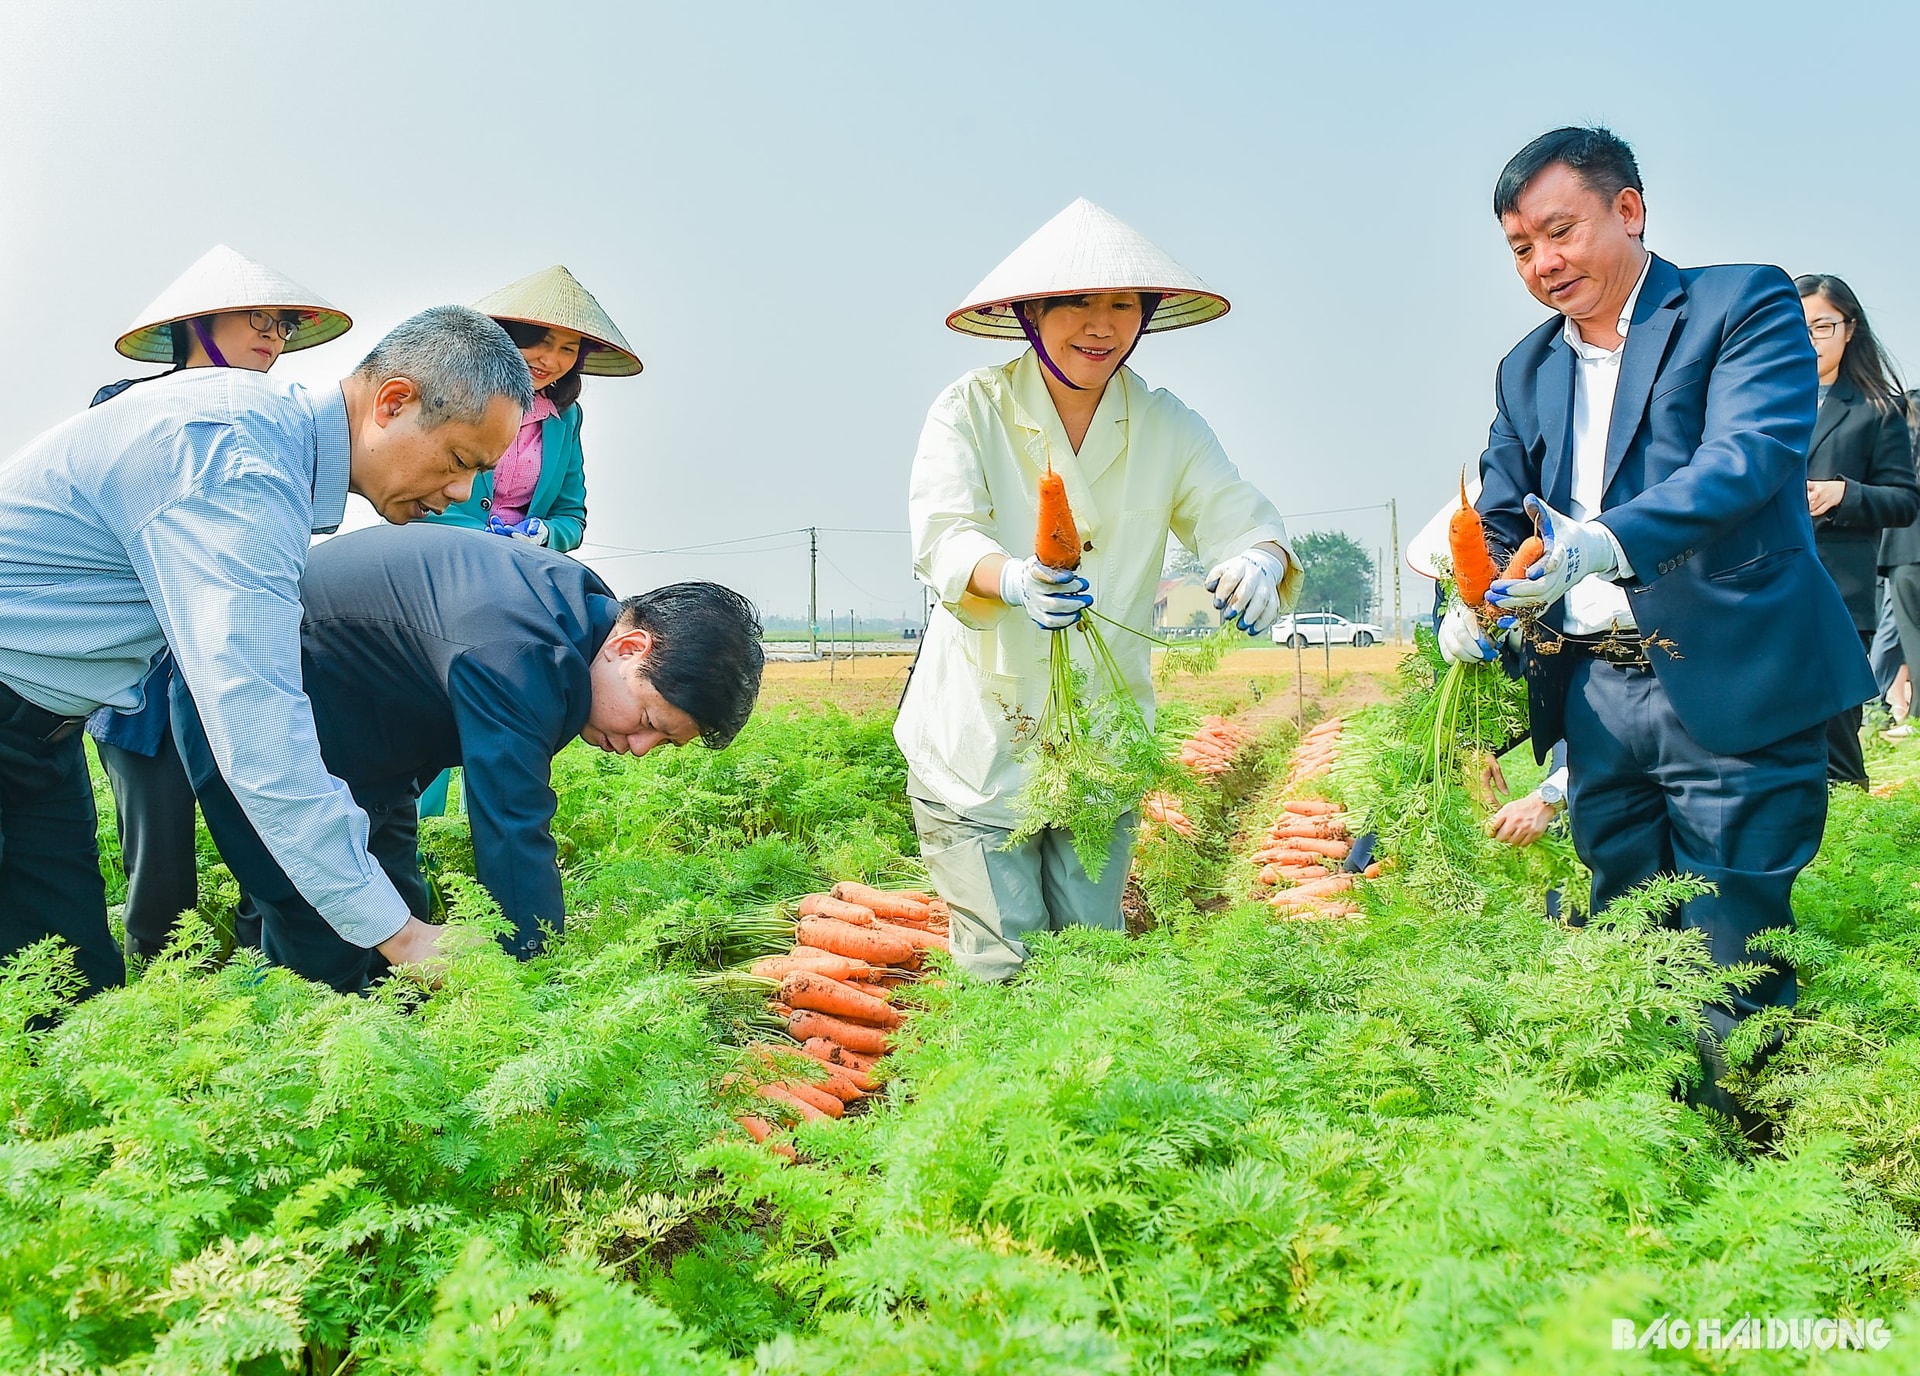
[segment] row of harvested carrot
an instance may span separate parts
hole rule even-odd
[[[1348,917],[1360,909],[1346,898],[1358,879],[1377,877],[1381,867],[1375,862],[1356,874],[1343,868],[1353,848],[1341,804],[1317,798],[1291,797],[1283,802],[1282,809],[1253,858],[1262,865],[1255,879],[1260,886],[1277,890],[1266,900],[1283,918]],[[1338,758],[1344,722],[1335,717],[1305,733],[1295,755],[1286,785],[1290,789],[1327,773]]]
[[[758,1043],[749,1048],[769,1077],[752,1084],[752,1091],[786,1117],[808,1120],[839,1117],[880,1088],[872,1071],[906,1016],[894,1003],[897,988],[917,979],[925,950],[948,950],[948,908],[939,897],[916,891],[884,890],[846,881],[835,885],[830,893],[807,895],[797,905],[796,946],[786,955],[765,958],[752,965],[753,975],[780,982],[771,1006],[784,1017],[795,1047]],[[736,1119],[752,1138],[791,1160],[796,1156],[790,1144],[772,1139],[778,1130],[770,1119],[749,1113]],[[813,1059],[826,1072],[823,1082],[791,1073],[780,1061],[797,1053]]]
[[[1232,768],[1236,757],[1252,738],[1252,732],[1222,716],[1210,715],[1203,718],[1201,726],[1194,735],[1183,741],[1176,754],[1177,761],[1203,775],[1216,776],[1226,773]]]

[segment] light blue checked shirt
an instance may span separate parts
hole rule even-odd
[[[42,708],[73,717],[102,706],[136,708],[149,662],[167,644],[200,709],[215,759],[259,835],[303,895],[349,941],[370,948],[398,932],[409,916],[403,901],[367,851],[368,819],[323,764],[301,679],[300,582],[312,533],[332,531],[342,519],[349,481],[350,438],[344,397],[336,385],[313,391],[246,370],[203,367],[140,384],[48,431],[0,465],[0,681]]]

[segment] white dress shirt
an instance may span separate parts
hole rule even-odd
[[[1565,337],[1576,359],[1572,427],[1572,494],[1567,514],[1580,521],[1594,521],[1600,514],[1613,407],[1630,320],[1652,262],[1652,254],[1647,254],[1638,280],[1624,305],[1616,325],[1622,341],[1611,350],[1584,342],[1574,319],[1565,320]],[[1614,629],[1633,629],[1636,624],[1624,589],[1610,579],[1632,573],[1624,552],[1609,532],[1620,568],[1609,577],[1590,576],[1571,588],[1564,597],[1564,629],[1568,634],[1590,635]]]

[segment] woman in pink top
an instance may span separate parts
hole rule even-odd
[[[587,515],[579,397],[585,376],[632,376],[643,366],[605,311],[564,266],[556,265],[488,295],[474,305],[502,325],[525,357],[537,392],[533,406],[524,415],[518,435],[493,471],[476,476],[470,498],[428,519],[537,543],[560,552],[571,552],[583,542]],[[419,816],[439,816],[445,811],[451,774],[445,771],[420,795]]]
[[[607,314],[565,267],[557,265],[519,281],[474,304],[505,327],[527,361],[537,391],[534,406],[524,415],[519,434],[493,472],[477,476],[469,499],[431,519],[531,541],[565,553],[578,547],[584,539],[586,508],[580,398],[584,375],[631,376],[643,367]]]

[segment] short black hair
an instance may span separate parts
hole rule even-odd
[[[1564,164],[1590,190],[1610,202],[1629,185],[1644,197],[1644,189],[1634,154],[1626,142],[1603,126],[1579,127],[1568,126],[1543,134],[1529,143],[1509,160],[1497,181],[1493,195],[1493,209],[1497,220],[1514,211],[1527,186],[1552,164]]]
[[[712,582],[684,582],[661,587],[621,602],[621,623],[650,633],[654,641],[640,667],[664,700],[692,718],[699,728],[702,742],[714,750],[724,749],[747,723],[757,697],[764,668],[761,621],[753,604],[738,592]]]

